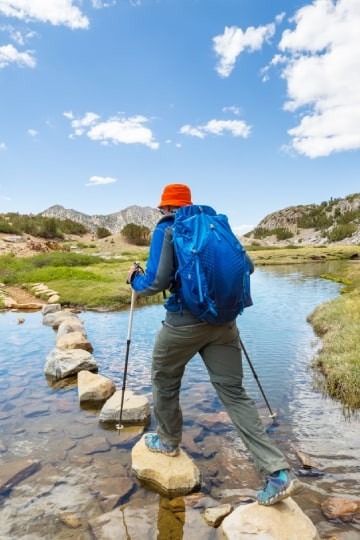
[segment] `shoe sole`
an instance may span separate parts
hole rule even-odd
[[[268,506],[273,505],[293,495],[297,494],[302,491],[304,486],[298,479],[293,479],[286,488],[278,492],[274,496],[269,498],[266,502],[256,501],[261,505]]]
[[[155,453],[161,454],[170,457],[176,457],[179,453],[179,449],[175,449],[177,450],[167,452],[162,450],[152,449],[147,446],[146,447],[150,452]]]

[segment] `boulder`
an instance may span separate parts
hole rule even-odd
[[[80,370],[94,371],[98,371],[98,366],[92,355],[88,352],[81,349],[63,350],[56,348],[47,355],[44,371],[45,375],[57,379],[61,379],[77,374]]]
[[[42,306],[42,310],[41,311],[43,316],[48,314],[50,313],[54,313],[60,311],[61,311],[61,305],[59,304],[54,304],[48,305],[50,304],[46,304]]]
[[[310,540],[320,540],[320,537],[314,525],[311,521],[303,512],[293,499],[288,498],[272,506],[262,506],[255,502],[244,506],[240,506],[224,519],[220,527],[220,529],[226,539],[231,540],[252,540],[255,538],[261,538],[268,540]]]
[[[88,371],[83,370],[78,373],[77,381],[78,383],[78,393],[80,404],[81,402],[96,401],[103,401],[109,398],[116,390],[114,382],[104,376],[92,373]]]
[[[43,293],[50,289],[45,285],[46,284],[40,283],[35,285],[32,288],[32,290],[36,296],[38,296]]]
[[[145,434],[133,448],[131,453],[132,461],[132,468],[137,478],[155,487],[162,493],[166,495],[170,495],[174,494],[183,495],[190,493],[200,486],[201,480],[200,471],[192,459],[181,449],[179,453],[176,457],[170,457],[163,454],[151,452],[147,448],[145,444]]]
[[[223,519],[233,511],[232,505],[228,503],[214,507],[206,508],[204,514],[204,518],[208,525],[217,528]]]
[[[61,336],[76,331],[82,333],[83,337],[87,337],[87,335],[82,321],[76,317],[70,317],[61,322],[58,328],[57,335],[57,336]]]
[[[52,328],[57,329],[62,322],[67,319],[70,318],[78,319],[78,317],[72,313],[67,311],[58,311],[51,313],[47,313],[43,318],[43,324],[47,326],[51,326]]]
[[[6,298],[4,304],[5,302],[5,307],[7,307],[13,309],[24,311],[31,310],[39,310],[41,309],[43,304],[35,302],[22,302],[18,303],[18,302],[11,299],[12,298]]]
[[[59,302],[60,298],[61,297],[57,294],[52,294],[52,295],[48,297],[48,304],[55,304]]]
[[[150,405],[148,399],[143,396],[135,395],[131,390],[125,390],[122,415],[122,422],[130,424],[145,424],[149,421],[150,415]],[[100,413],[99,420],[103,422],[119,422],[122,394],[122,390],[115,392],[106,402],[103,406]]]
[[[57,291],[55,291],[51,289],[46,289],[48,290],[44,291],[44,296],[48,297],[58,294]]]
[[[82,349],[87,351],[91,353],[93,352],[93,348],[91,344],[85,336],[83,332],[77,331],[73,331],[73,332],[57,336],[56,343],[56,347],[63,350]]]

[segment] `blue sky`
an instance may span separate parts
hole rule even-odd
[[[228,216],[233,227],[240,232],[254,228],[265,215],[291,205],[317,203],[360,191],[360,4],[358,0],[277,1],[263,0],[0,0],[0,212],[39,213],[56,203],[88,214],[111,214],[134,204],[156,207],[164,185],[175,182],[190,185],[194,202],[211,205]]]

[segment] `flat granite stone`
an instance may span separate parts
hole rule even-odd
[[[145,444],[145,434],[136,445],[132,448],[132,468],[137,478],[152,487],[164,494],[169,495],[180,494],[184,495],[190,493],[200,486],[201,482],[201,477],[199,469],[191,458],[181,449],[179,453],[176,457],[170,457],[163,454],[151,452],[147,448]]]

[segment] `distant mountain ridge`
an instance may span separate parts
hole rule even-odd
[[[298,244],[309,245],[321,245],[334,243],[353,244],[360,244],[360,192],[343,198],[332,199],[318,204],[292,206],[272,213],[263,218],[254,230],[246,234],[242,239],[247,244],[254,242],[264,245],[294,245]],[[94,233],[98,227],[104,227],[114,234],[119,233],[127,225],[131,223],[141,226],[146,226],[152,231],[160,217],[159,211],[154,208],[134,205],[117,212],[107,215],[88,215],[72,209],[67,209],[60,205],[55,205],[40,213],[44,216],[62,219],[69,219],[82,224]]]
[[[320,245],[332,243],[355,244],[360,244],[360,192],[343,198],[330,199],[330,201],[325,201],[318,205],[316,204],[292,206],[272,213],[263,218],[254,230],[245,235],[247,241],[258,241],[262,244],[289,244]]]
[[[155,226],[157,222],[161,217],[158,210],[150,207],[142,207],[135,205],[128,207],[123,210],[107,215],[88,215],[72,209],[67,209],[60,205],[54,205],[39,214],[46,217],[52,217],[64,220],[69,219],[82,224],[94,233],[98,227],[104,227],[114,234],[119,233],[127,224],[132,223],[141,226],[145,226],[152,230]]]

